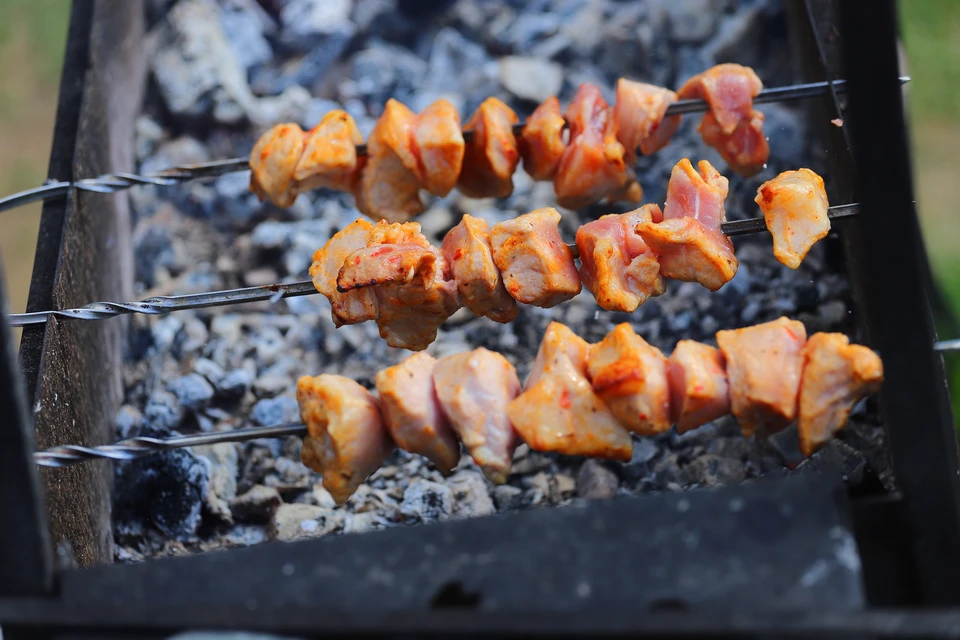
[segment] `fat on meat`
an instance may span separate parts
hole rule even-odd
[[[803,370],[800,388],[797,424],[800,448],[803,454],[809,456],[826,443],[833,435],[844,427],[853,408],[860,400],[878,391],[883,381],[883,364],[878,355],[867,347],[849,344],[847,336],[837,333],[814,333],[803,347]]]
[[[296,189],[293,176],[295,168],[300,159],[304,149],[305,139],[304,132],[297,124],[286,123],[276,125],[263,134],[252,149],[249,161],[251,171],[250,188],[260,201],[268,200],[278,207],[290,207],[294,202],[298,194]]]
[[[793,269],[797,269],[811,248],[828,234],[831,225],[828,213],[829,204],[822,178],[810,169],[802,168],[796,171],[785,171],[775,178],[762,184],[758,189],[755,200],[763,213],[767,228],[773,236],[773,249],[776,260]]]
[[[587,363],[589,376],[592,381],[593,389],[623,426],[638,435],[649,436],[669,430],[672,424],[670,412],[670,392],[667,373],[667,360],[661,351],[636,334],[629,323],[620,323],[600,342],[591,346]]]
[[[616,126],[616,136],[625,149],[625,161],[631,165],[637,160],[636,150],[639,148],[643,155],[651,155],[669,144],[671,137],[679,126],[682,119],[680,115],[665,117],[666,110],[679,98],[675,92],[658,86],[629,80],[622,78],[618,80],[613,118]]]
[[[580,275],[584,287],[592,293],[601,308],[612,311],[633,312],[650,297],[661,295],[665,290],[664,280],[661,276],[658,256],[648,248],[636,229],[640,223],[649,221],[660,222],[662,214],[657,205],[647,205],[629,213],[605,215],[580,227],[576,234],[576,244],[581,262]]]
[[[795,420],[803,365],[802,351],[806,340],[806,331],[802,323],[782,317],[774,321],[740,329],[719,331],[716,335],[717,342],[726,362],[731,408],[740,425],[743,436],[764,435],[781,430]]]
[[[445,235],[441,248],[444,257],[449,265],[463,303],[470,311],[479,316],[485,316],[497,322],[506,323],[513,321],[519,313],[517,302],[508,293],[493,257],[488,224],[484,219],[465,214],[460,222]]]
[[[497,98],[489,97],[481,104],[465,125],[464,130],[473,132],[473,138],[466,143],[463,164],[457,186],[462,195],[475,198],[495,197],[508,198],[513,192],[513,174],[520,160],[518,142],[512,128],[519,120],[517,114],[508,106]]]
[[[626,461],[632,458],[632,441],[630,435],[595,392],[587,376],[587,349],[584,342],[565,326],[552,321],[538,350],[536,362],[522,393],[508,405],[507,412],[511,421],[525,443],[534,450]]]
[[[437,196],[444,197],[454,188],[461,173],[465,151],[465,142],[462,134],[460,116],[456,109],[448,100],[440,99],[431,104],[415,118],[412,128],[413,151],[417,160],[415,175],[424,189]]]
[[[563,135],[565,121],[557,97],[550,97],[538,106],[527,120],[519,140],[519,149],[525,171],[535,180],[553,180],[567,145]]]
[[[314,253],[309,273],[317,290],[328,299],[331,305],[333,321],[337,327],[377,319],[377,301],[375,292],[371,289],[359,289],[347,292],[338,291],[337,280],[340,271],[348,256],[357,250],[367,246],[374,228],[372,224],[362,219],[358,219],[332,236],[325,246]]]
[[[433,382],[433,373],[436,360],[424,351],[411,355],[399,364],[382,370],[375,375],[375,383],[385,424],[397,446],[409,452],[424,456],[433,463],[442,474],[449,475],[460,459],[460,446],[449,422],[441,407]]]
[[[487,478],[495,484],[505,483],[511,469],[513,453],[520,442],[507,414],[508,403],[516,397],[520,390],[520,385],[515,369],[501,354],[481,348],[468,352],[449,355],[437,360],[434,366],[433,381],[442,409],[460,440]]]
[[[368,390],[353,380],[337,375],[323,374],[315,377],[304,376],[299,379],[297,386],[297,397],[300,415],[308,430],[301,449],[301,459],[304,465],[322,475],[323,485],[338,504],[343,504],[369,476],[377,470],[395,447],[384,425],[377,400]]]
[[[581,291],[581,280],[575,264],[572,250],[565,244],[559,233],[560,214],[554,208],[543,208],[492,226],[490,237],[494,261],[502,276],[507,292],[516,300],[523,303],[548,308],[570,299]]]
[[[671,416],[678,432],[682,434],[723,416],[731,412],[729,388],[727,378],[725,358],[718,348],[690,340],[680,340],[668,360],[668,373],[671,396]]]
[[[724,202],[728,191],[728,181],[705,159],[698,163],[699,172],[694,169],[689,159],[683,158],[673,169],[670,177],[662,222],[647,221],[639,224],[637,230],[645,242],[660,258],[660,271],[663,276],[679,280],[697,282],[712,291],[716,291],[735,276],[738,265],[731,240],[722,233],[720,226],[725,220]]]
[[[348,192],[355,190],[363,164],[366,159],[357,155],[356,146],[363,143],[363,138],[353,118],[344,110],[333,110],[325,115],[318,124],[307,132],[303,152],[295,167],[293,174],[297,192],[301,193],[319,188],[325,188]]]

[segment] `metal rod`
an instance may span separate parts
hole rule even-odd
[[[115,173],[71,182],[53,182],[37,188],[0,198],[0,212],[36,201],[65,196],[71,187],[98,193],[112,193],[143,184],[167,186],[196,179],[215,177],[228,173],[249,170],[248,158],[242,157],[173,167],[152,174],[140,175],[129,173]],[[827,93],[831,87],[837,91],[846,91],[846,80],[836,80],[786,86],[762,90],[754,99],[754,103],[766,103],[815,97]],[[666,111],[666,116],[703,112],[709,109],[708,103],[700,99],[676,101]],[[366,144],[357,145],[357,152],[361,155],[366,154]],[[525,123],[521,122],[513,127],[515,133],[521,133]],[[910,76],[900,76],[900,83],[904,84],[910,81]],[[472,131],[465,131],[464,138],[468,141],[472,136]]]
[[[33,312],[7,315],[11,326],[25,326],[45,323],[52,317],[86,320],[101,320],[125,314],[161,315],[176,311],[228,305],[310,295],[318,293],[312,281],[304,280],[291,283],[276,284],[175,296],[161,296],[148,298],[137,302],[94,302],[78,308]],[[765,219],[761,217],[744,220],[721,223],[721,231],[730,236],[735,236],[766,231]],[[859,211],[859,203],[830,207],[828,216],[833,220],[855,216]],[[576,245],[568,245],[575,251]]]
[[[67,445],[33,453],[36,464],[48,467],[62,467],[80,463],[88,460],[103,459],[126,461],[144,457],[158,452],[180,448],[231,442],[241,442],[263,438],[273,438],[306,435],[307,427],[301,423],[289,423],[279,425],[249,428],[166,438],[142,437],[123,440],[113,444],[91,447]]]

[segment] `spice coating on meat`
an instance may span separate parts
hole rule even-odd
[[[435,264],[439,256],[433,250],[411,243],[398,244],[376,245],[359,249],[348,256],[337,279],[337,291],[346,292],[367,287],[390,284],[408,284],[415,283],[424,286],[429,282],[436,268]]]
[[[286,123],[274,126],[260,137],[251,152],[249,162],[251,170],[250,188],[260,201],[268,199],[278,207],[290,207],[297,197],[293,176],[295,168],[300,159],[304,149],[304,131],[296,124]]]
[[[362,219],[358,219],[331,237],[324,247],[315,252],[309,273],[317,290],[330,301],[334,323],[338,327],[348,324],[354,324],[375,319],[377,315],[377,303],[375,291],[370,290],[357,290],[344,293],[337,289],[337,278],[343,264],[349,255],[366,246],[370,239],[375,226]]]
[[[587,363],[594,390],[624,427],[637,434],[647,436],[667,431],[671,428],[670,403],[670,392],[667,375],[667,360],[660,350],[650,345],[641,337],[635,333],[629,323],[618,324],[601,342],[591,346]]]
[[[668,360],[668,374],[671,393],[671,417],[677,428],[678,433],[685,433],[731,412],[725,359],[717,348],[690,340],[680,340]]]
[[[566,119],[569,129],[569,140],[554,178],[554,188],[559,206],[567,208],[577,209],[599,201],[618,190],[631,181],[624,159],[625,149],[616,136],[616,128],[612,111],[595,85],[583,83],[566,111]]]
[[[783,264],[796,270],[811,248],[828,234],[831,224],[828,215],[829,204],[822,179],[817,173],[805,168],[794,171],[786,171],[759,187],[755,200],[763,213],[767,228],[772,235],[774,256]]]
[[[806,340],[806,331],[802,323],[782,317],[775,321],[736,330],[718,331],[715,337],[726,361],[732,411],[739,422],[744,436],[764,435],[780,430],[792,422],[796,416],[803,361],[802,350]]]
[[[656,205],[647,205],[629,213],[606,215],[580,227],[575,237],[581,263],[579,271],[583,285],[592,293],[601,308],[612,311],[633,312],[651,296],[661,295],[665,290],[665,284],[661,276],[658,256],[651,251],[636,230],[637,225],[647,221],[660,222],[662,214]]]
[[[369,476],[379,468],[394,447],[383,422],[376,398],[356,381],[340,376],[324,374],[316,377],[301,376],[297,385],[297,397],[301,418],[307,426],[308,435],[304,437],[301,455],[302,464],[323,475],[323,485],[338,504],[343,504]]]
[[[632,441],[629,434],[597,395],[586,376],[587,361],[585,343],[578,337],[572,346],[564,337],[574,335],[567,327],[554,322],[550,325],[538,351],[536,363],[522,393],[508,405],[507,412],[511,421],[523,440],[534,450],[628,461],[632,458]]]
[[[650,155],[666,146],[680,124],[682,116],[678,115],[665,118],[665,111],[679,98],[675,92],[653,85],[619,78],[617,86],[613,118],[616,126],[616,136],[625,149],[625,161],[632,165],[637,159],[636,151],[638,147],[644,155]]]
[[[485,100],[467,122],[463,130],[474,132],[473,137],[466,145],[462,169],[457,185],[460,192],[469,197],[479,198],[488,197],[506,198],[513,193],[513,174],[520,160],[518,143],[511,126],[520,122],[515,112],[499,99],[491,97]]]
[[[484,474],[492,482],[498,484],[506,482],[512,463],[512,457],[518,443],[517,435],[507,415],[506,406],[519,394],[520,386],[515,369],[501,354],[479,347],[473,351],[446,356],[436,361],[433,372],[433,381],[440,404],[453,429]]]
[[[492,226],[490,236],[495,264],[500,271],[507,291],[517,301],[546,308],[552,307],[577,295],[581,289],[580,277],[575,265],[572,251],[563,241],[559,232],[560,215],[554,208],[544,208]]]
[[[519,141],[519,149],[523,162],[524,170],[535,180],[553,180],[564,152],[567,146],[563,138],[563,131],[565,124],[558,99],[554,97],[550,97],[538,106],[527,120]]]
[[[494,262],[487,221],[465,214],[460,222],[445,235],[442,245],[442,252],[451,270],[463,303],[476,315],[485,316],[497,322],[505,323],[513,321],[520,312],[517,303],[507,292],[499,270]]]
[[[354,120],[346,111],[335,110],[326,114],[318,124],[305,134],[305,143],[302,154],[293,172],[293,178],[296,182],[296,191],[300,193],[319,188],[326,188],[348,192],[353,191],[359,178],[359,171],[366,159],[357,157],[356,146],[363,143],[363,138]]]
[[[837,333],[815,333],[807,342],[803,349],[803,370],[800,388],[797,425],[801,453],[807,456],[811,455],[844,427],[853,408],[861,399],[876,392],[880,387],[883,380],[883,366],[879,356],[867,347],[849,344],[847,336]]]
[[[706,160],[699,161],[697,172],[685,157],[672,170],[662,222],[644,222],[638,225],[637,230],[645,242],[660,258],[661,275],[678,280],[697,282],[714,292],[736,275],[738,265],[732,243],[720,230],[721,223],[725,221],[724,201],[728,191],[728,181]]]
[[[465,151],[465,144],[461,129],[461,119],[456,109],[448,100],[440,99],[430,105],[415,118],[412,129],[413,144],[412,148],[417,160],[415,173],[423,188],[440,197],[446,196],[456,184],[461,172]]]
[[[406,451],[424,456],[433,463],[442,474],[449,475],[460,459],[460,446],[448,420],[442,410],[433,382],[433,372],[436,360],[426,353],[420,352],[409,357],[399,364],[380,371],[375,375],[375,383],[385,424],[396,444]]]
[[[360,181],[355,193],[357,209],[376,220],[386,220],[390,222],[403,222],[422,212],[425,208],[419,197],[420,182],[417,177],[417,158],[413,150],[412,127],[416,116],[408,107],[393,99],[389,99],[370,134],[367,144],[367,161],[362,171]]]
[[[763,129],[764,113],[754,110],[749,118],[742,120],[732,134],[723,134],[714,116],[709,113],[705,114],[698,129],[706,143],[715,149],[734,171],[744,177],[750,177],[762,171],[769,158],[769,145]]]

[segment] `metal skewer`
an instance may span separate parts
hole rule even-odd
[[[243,157],[172,167],[149,175],[140,175],[129,173],[116,173],[69,182],[63,181],[49,181],[43,186],[14,194],[0,199],[0,212],[40,200],[66,196],[72,186],[80,190],[102,193],[112,193],[143,184],[168,186],[196,179],[215,177],[225,174],[249,169],[248,158]],[[754,99],[754,103],[766,103],[815,97],[827,93],[831,87],[838,92],[845,92],[846,80],[836,80],[831,82],[816,82],[762,90]],[[703,99],[678,100],[667,108],[665,115],[669,116],[708,111],[709,106]],[[513,126],[515,133],[519,134],[526,123],[522,122]],[[357,145],[357,152],[361,155],[366,154],[366,145]],[[910,81],[910,76],[900,76],[900,83],[904,84]],[[464,138],[469,141],[473,131],[465,131]]]
[[[162,315],[176,311],[278,299],[318,294],[317,290],[311,279],[291,283],[277,284],[174,296],[157,296],[134,302],[94,302],[78,308],[32,312],[7,315],[11,326],[26,326],[46,323],[52,317],[86,320],[100,320],[127,314]],[[764,217],[721,223],[721,231],[729,236],[734,236],[767,231]],[[859,203],[831,206],[828,215],[831,220],[846,218],[856,215],[859,211]],[[575,251],[576,245],[568,245]]]

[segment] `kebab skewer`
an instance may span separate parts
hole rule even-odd
[[[460,459],[460,442],[492,483],[506,482],[516,446],[522,441],[534,450],[623,461],[632,459],[633,435],[652,436],[676,427],[681,434],[732,412],[746,437],[764,437],[796,422],[801,452],[809,457],[844,427],[854,405],[880,388],[883,378],[882,360],[869,348],[851,344],[844,334],[818,332],[808,339],[802,323],[783,318],[760,325],[717,333],[718,348],[684,339],[669,357],[637,335],[627,323],[616,326],[600,343],[590,344],[556,321],[547,327],[529,376],[522,387],[513,366],[500,354],[481,348],[440,358],[418,353],[375,376],[377,396],[350,379],[330,374],[301,378],[296,386],[301,416],[307,427],[301,457],[304,464],[322,475],[325,488],[341,504],[379,467],[395,446],[430,459],[442,473],[449,474]]]

